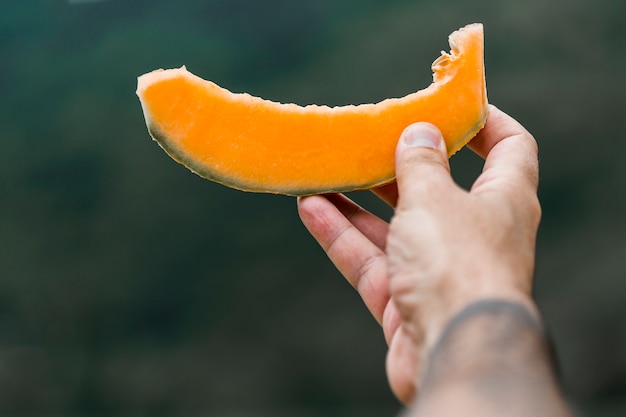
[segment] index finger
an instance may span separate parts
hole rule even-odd
[[[533,137],[518,121],[490,103],[488,117],[485,126],[478,133],[468,144],[469,148],[485,160],[493,147],[506,138],[520,135]]]
[[[480,192],[489,189],[497,188],[515,192],[524,190],[536,193],[538,182],[538,150],[537,143],[532,135],[519,123],[513,118],[494,106],[490,106],[490,111],[486,125],[470,143],[470,148],[479,155],[486,158],[482,173],[472,188],[472,192]]]

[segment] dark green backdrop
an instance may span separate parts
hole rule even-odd
[[[622,163],[626,148],[626,3],[622,0],[479,0],[475,1],[275,0],[113,0],[96,2],[55,0],[0,0],[0,416],[394,416],[399,406],[389,392],[384,373],[385,344],[377,325],[299,223],[293,198],[241,193],[202,180],[168,158],[148,136],[135,92],[137,76],[152,69],[182,66],[232,90],[281,101],[335,105],[375,101],[421,89],[430,83],[430,64],[447,45],[447,34],[469,22],[486,24],[486,66],[490,101],[516,117],[534,133],[541,147],[541,196],[545,214],[539,237],[536,294],[558,348],[565,387],[576,406],[594,416],[626,415],[626,165]],[[467,186],[480,168],[479,159],[465,150],[452,159],[454,175]],[[354,197],[387,218],[389,210],[363,192]]]

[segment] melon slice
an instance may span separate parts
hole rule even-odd
[[[452,33],[449,38],[451,53],[443,53],[433,64],[433,83],[426,88],[401,98],[386,99],[378,103],[332,107],[313,105],[282,104],[245,94],[236,94],[190,73],[184,68],[152,71],[139,77],[137,91],[150,135],[174,159],[202,177],[244,191],[302,195],[360,190],[382,185],[394,181],[394,156],[396,144],[403,129],[413,122],[424,121],[434,123],[443,133],[450,156],[465,145],[484,125],[488,113],[483,57],[483,25],[471,24]]]

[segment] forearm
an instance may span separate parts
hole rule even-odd
[[[526,307],[508,301],[488,300],[475,303],[466,308],[450,321],[429,356],[427,368],[415,408],[407,415],[411,417],[446,416],[516,416],[551,417],[570,416],[557,380],[552,352],[543,332],[542,326]]]

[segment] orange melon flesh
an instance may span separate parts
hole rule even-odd
[[[171,157],[202,177],[245,191],[300,195],[352,191],[376,187],[394,180],[394,152],[401,132],[412,122],[423,121],[435,124],[443,133],[450,156],[465,145],[484,125],[488,111],[483,59],[483,28],[481,24],[471,24],[453,33],[449,37],[451,53],[443,53],[433,64],[433,83],[424,89],[401,98],[387,99],[378,103],[332,107],[314,105],[302,106],[273,102],[246,94],[236,94],[192,74],[184,68],[152,71],[139,77],[137,91],[150,134]]]

